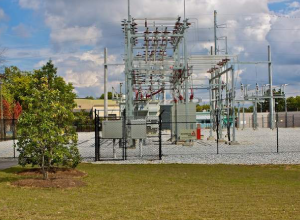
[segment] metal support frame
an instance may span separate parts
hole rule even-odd
[[[274,102],[272,96],[273,98],[273,86],[272,65],[271,52],[271,48],[269,44],[268,49],[268,64],[269,82],[269,97],[270,95],[269,103],[270,121],[270,128],[273,129],[274,129]]]
[[[186,18],[182,21],[180,17],[176,18],[132,18],[130,14],[130,7],[128,7],[128,19],[123,21],[122,25],[124,30],[125,38],[125,84],[126,106],[126,117],[128,122],[135,118],[135,112],[140,102],[159,100],[165,103],[167,90],[172,90],[173,99],[175,104],[179,100],[185,103],[186,121],[188,120],[188,104],[190,101],[189,92],[190,86],[189,79],[192,70],[189,65],[187,39],[187,35],[186,31],[191,24]],[[132,139],[129,127],[127,132],[128,140]],[[169,24],[171,20],[175,23],[173,25]],[[142,26],[141,21],[146,22]],[[134,98],[133,92],[136,93]]]

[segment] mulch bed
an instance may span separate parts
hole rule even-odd
[[[75,169],[59,168],[54,168],[49,171],[48,174],[49,179],[47,180],[42,180],[43,176],[41,170],[42,169],[36,168],[33,169],[25,170],[18,173],[16,175],[32,177],[34,178],[29,178],[18,180],[14,182],[10,183],[14,186],[25,187],[48,188],[68,188],[81,187],[86,185],[84,182],[78,179],[87,175],[83,172]]]

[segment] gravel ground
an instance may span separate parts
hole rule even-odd
[[[127,149],[128,161],[119,161],[99,162],[102,163],[134,164],[147,163],[175,163],[198,164],[300,164],[300,128],[279,128],[279,153],[276,153],[277,149],[276,142],[277,144],[276,130],[265,129],[261,129],[255,131],[251,129],[238,130],[236,135],[239,145],[228,145],[224,143],[219,143],[219,154],[217,154],[217,145],[215,141],[206,141],[209,134],[209,130],[203,130],[204,140],[195,142],[193,146],[189,146],[175,145],[168,141],[171,136],[167,133],[163,133],[163,145],[162,149],[163,157],[161,161],[158,160],[158,137],[152,137],[147,139],[145,146]],[[92,161],[94,157],[94,132],[88,132],[86,133],[78,133],[78,147],[82,156],[87,161]],[[116,142],[114,146],[112,140],[102,140],[100,154],[103,158],[110,159],[121,159],[123,151]],[[0,142],[0,158],[9,158],[13,157],[13,141],[8,141],[4,142]]]
[[[255,131],[251,129],[240,130],[236,131],[236,135],[239,145],[228,145],[223,142],[219,144],[219,154],[217,154],[217,145],[215,141],[207,141],[206,139],[209,134],[209,130],[203,130],[204,140],[198,141],[192,146],[188,146],[174,145],[167,141],[171,137],[165,133],[163,135],[163,145],[162,149],[163,157],[161,161],[157,160],[143,160],[139,159],[124,161],[97,162],[97,163],[136,164],[149,164],[172,163],[195,164],[245,164],[249,165],[254,164],[300,164],[300,128],[281,128],[279,131],[279,153],[277,153],[277,139],[276,130],[264,129],[260,129]],[[151,148],[156,150],[156,145],[151,143],[150,139],[148,145],[142,148]]]

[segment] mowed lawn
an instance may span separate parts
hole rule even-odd
[[[40,189],[11,187],[8,182],[23,178],[13,174],[21,168],[14,168],[4,171],[0,171],[0,219],[142,219],[160,219],[164,220],[171,219],[294,219],[300,219],[300,166],[293,165],[271,166],[206,165],[103,165],[81,164],[78,169],[86,172],[89,176],[82,178],[88,185],[82,188],[64,189]]]

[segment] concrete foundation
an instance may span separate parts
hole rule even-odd
[[[231,145],[239,145],[239,142],[235,141],[232,141],[228,144]]]

